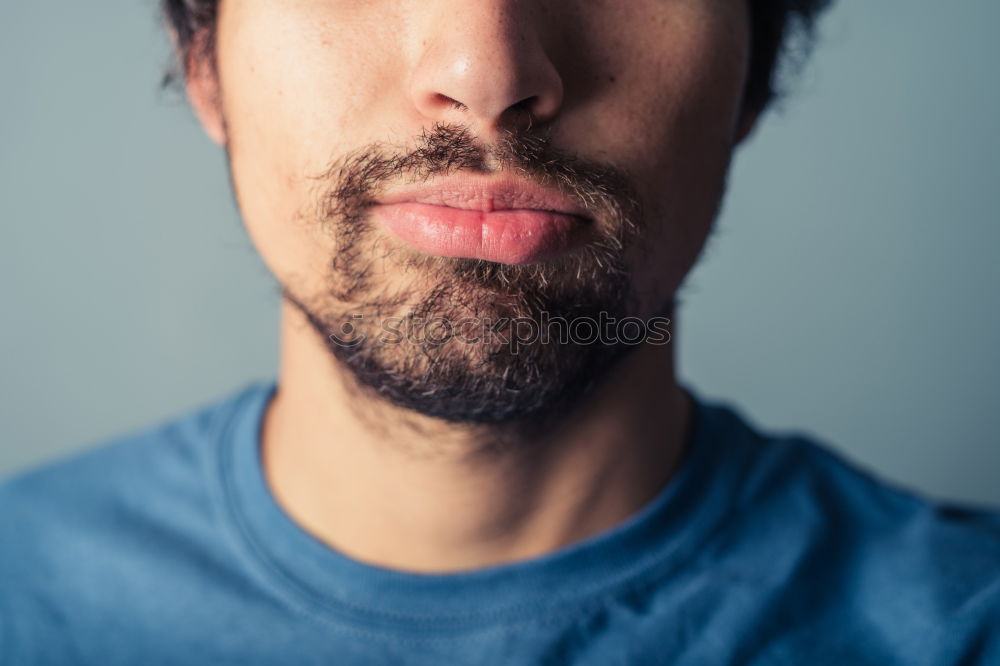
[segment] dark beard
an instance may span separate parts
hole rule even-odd
[[[624,175],[608,167],[584,162],[555,150],[546,138],[507,134],[497,147],[483,148],[462,128],[438,125],[420,138],[416,149],[395,155],[376,145],[338,161],[318,182],[324,187],[316,216],[336,241],[337,252],[331,263],[328,291],[306,300],[284,287],[284,297],[303,312],[340,364],[349,369],[359,387],[397,406],[446,421],[473,424],[541,423],[559,417],[582,399],[635,345],[599,336],[581,335],[580,321],[600,322],[629,316],[632,285],[625,257],[636,235],[639,207]],[[487,172],[510,170],[568,194],[593,213],[594,239],[583,247],[553,261],[530,265],[507,265],[476,259],[455,259],[384,250],[365,212],[387,184],[422,181],[460,170]],[[385,273],[405,285],[391,288]],[[565,334],[576,325],[577,336]]]

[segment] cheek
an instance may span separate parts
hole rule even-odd
[[[592,103],[591,119],[599,114],[603,121],[590,126],[602,128],[599,134],[589,133],[598,155],[627,169],[636,184],[645,210],[642,245],[632,258],[641,307],[646,315],[661,306],[673,295],[699,254],[713,222],[723,189],[735,138],[746,75],[748,43],[746,16],[736,2],[723,9],[716,2],[676,1],[665,11],[663,21],[652,29],[633,26],[629,45],[606,57],[606,79],[615,78]]]
[[[331,21],[326,10],[313,2],[276,3],[248,0],[242,3],[223,3],[224,11],[219,20],[219,67],[224,112],[227,123],[227,145],[234,188],[246,227],[266,264],[281,283],[323,277],[334,246],[315,219],[320,175],[326,172],[332,159],[356,147],[368,129],[358,125],[358,119],[378,116],[378,90],[387,85],[385,59],[378,59],[370,44],[358,44],[358,33],[366,34],[349,21]]]

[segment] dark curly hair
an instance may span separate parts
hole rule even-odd
[[[752,40],[748,78],[745,94],[745,102],[748,108],[758,112],[767,107],[779,92],[777,85],[779,67],[785,56],[802,56],[813,35],[816,18],[833,0],[749,0]],[[195,47],[202,51],[199,55],[211,57],[214,47],[214,30],[219,0],[161,0],[163,14],[175,37],[178,51],[178,62],[185,63]],[[168,73],[164,81],[169,84],[184,73],[175,69]]]

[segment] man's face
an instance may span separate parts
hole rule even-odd
[[[291,301],[303,311],[350,375],[398,405],[452,421],[497,423],[537,417],[572,403],[633,347],[592,340],[550,343],[513,333],[509,321],[670,315],[674,294],[699,253],[713,222],[742,118],[741,102],[748,60],[748,8],[737,0],[223,0],[217,27],[217,66],[224,133],[236,193],[249,234]]]

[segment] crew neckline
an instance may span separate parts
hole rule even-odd
[[[356,560],[329,546],[300,527],[279,505],[266,482],[260,456],[261,428],[266,408],[278,388],[275,381],[251,386],[238,397],[235,409],[220,435],[216,473],[222,489],[222,498],[242,551],[271,585],[309,606],[310,613],[325,613],[354,626],[397,633],[416,632],[421,638],[522,622],[533,622],[591,605],[611,593],[667,575],[692,560],[704,539],[728,513],[736,485],[738,447],[730,447],[738,420],[727,407],[704,402],[691,388],[685,387],[695,407],[688,448],[673,477],[653,499],[625,520],[600,533],[535,558],[468,571],[430,574],[401,571]]]

